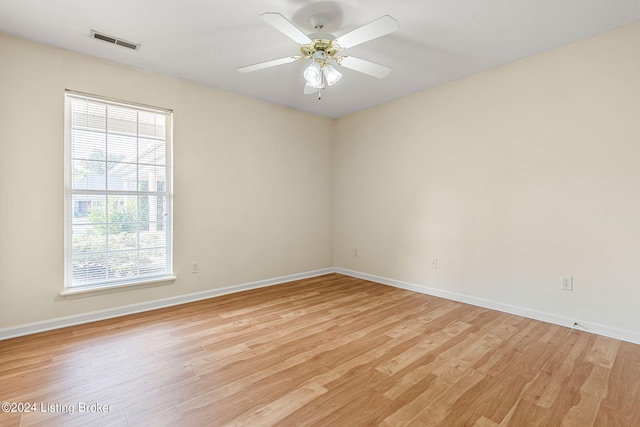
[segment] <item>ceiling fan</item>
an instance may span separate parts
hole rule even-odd
[[[329,62],[366,74],[379,78],[384,78],[391,72],[391,68],[386,66],[350,56],[340,55],[341,51],[393,32],[399,29],[398,21],[388,15],[383,16],[348,33],[337,38],[331,34],[322,32],[323,28],[328,21],[323,15],[315,15],[309,20],[317,32],[307,35],[281,14],[273,12],[267,12],[260,15],[260,18],[296,42],[300,45],[300,55],[292,56],[240,67],[238,71],[245,73],[311,58],[311,63],[304,71],[303,75],[305,79],[304,94],[318,93],[318,99],[321,99],[321,91],[326,85],[333,86],[343,75]]]

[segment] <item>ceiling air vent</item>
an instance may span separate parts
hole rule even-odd
[[[113,44],[125,47],[134,50],[139,50],[140,44],[133,43],[131,42],[101,33],[91,30],[91,37],[97,39]]]

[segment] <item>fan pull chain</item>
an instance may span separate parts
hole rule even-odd
[[[318,99],[320,102],[321,98],[322,90],[325,86],[325,79],[324,70],[321,68],[320,74],[321,84],[319,88],[318,89]]]

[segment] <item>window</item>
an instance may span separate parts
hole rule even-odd
[[[170,111],[119,102],[67,91],[65,100],[65,290],[81,290],[172,279],[172,256],[171,131],[172,115]]]

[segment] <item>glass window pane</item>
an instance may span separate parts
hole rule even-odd
[[[108,262],[109,266],[108,271],[108,279],[118,279],[133,278],[138,275],[138,250],[130,250],[132,251],[112,252],[108,253]]]
[[[150,222],[152,223],[148,223],[149,231],[140,231],[140,248],[162,248],[166,247],[166,233],[160,227],[159,229],[159,224],[155,222]]]
[[[139,135],[147,137],[164,139],[166,131],[165,124],[166,119],[164,115],[145,111],[141,111],[139,114]]]
[[[109,224],[109,234],[108,239],[109,251],[117,251],[131,249],[136,249],[138,246],[138,241],[137,224]]]
[[[73,240],[73,253],[91,253],[104,252],[106,249],[106,239],[105,226],[96,224],[86,224],[84,225],[78,225],[74,226],[72,238]]]
[[[71,109],[71,126],[74,128],[78,128],[89,129],[99,131],[106,131],[106,106],[83,99],[73,99]]]
[[[140,183],[147,182],[147,184],[140,185],[138,189],[141,191],[154,191],[153,189],[157,188],[157,183],[160,181],[165,181],[166,179],[165,174],[166,170],[164,166],[139,165],[139,175]],[[147,188],[143,190],[142,185],[143,185]]]
[[[140,157],[139,162],[141,163],[159,165],[163,165],[166,163],[165,156],[165,145],[164,141],[152,140],[141,138],[139,140],[139,155]]]
[[[107,279],[107,268],[106,255],[103,253],[91,253],[87,254],[81,253],[74,253],[72,257],[72,270],[73,286],[80,286]]]
[[[140,196],[138,199],[138,218],[140,222],[139,230],[149,230],[149,224],[150,216],[151,209],[155,207],[155,205],[151,206],[155,202],[155,198],[148,196]]]
[[[166,268],[166,251],[162,249],[153,249],[149,250],[140,250],[140,274],[144,275],[162,273]]]
[[[109,134],[107,139],[108,149],[108,160],[111,162],[120,162],[135,163],[137,160],[137,139],[135,136],[117,135]]]
[[[111,105],[107,107],[108,130],[111,133],[122,133],[136,135],[137,133],[137,112],[133,109],[124,107]]]
[[[90,207],[90,198],[86,195],[72,195],[73,221],[74,224],[83,224],[88,222],[88,219]]]
[[[106,187],[105,162],[78,160],[72,160],[72,189],[97,190],[104,190]]]
[[[72,158],[76,159],[97,160],[105,161],[106,143],[106,134],[102,133],[86,131],[77,129],[73,129],[71,132],[72,146]]]
[[[104,213],[104,209],[106,198],[106,196],[100,195],[73,195],[72,199],[73,211],[73,225],[79,225],[93,223],[93,224],[100,223],[104,224],[106,219]]]
[[[108,174],[108,190],[131,191],[137,191],[137,168],[136,164],[110,162],[107,164]]]
[[[138,222],[137,207],[137,196],[121,196],[109,195],[107,199],[108,201],[108,223],[111,225],[117,225],[121,228],[113,228],[114,232],[129,232],[135,229],[135,227],[130,229],[130,226]]]

